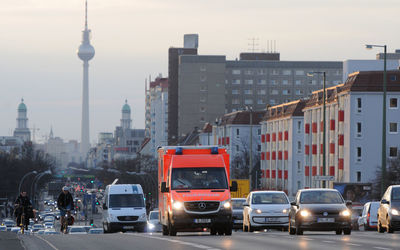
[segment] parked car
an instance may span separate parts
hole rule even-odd
[[[45,228],[43,224],[34,224],[32,227],[31,232],[34,233],[39,231],[40,230],[44,230],[44,228]]]
[[[89,234],[103,234],[104,232],[103,228],[91,228],[88,233]]]
[[[46,222],[44,223],[45,229],[49,229],[54,228],[54,223],[52,222]]]
[[[245,203],[243,204],[244,208],[243,213],[243,231],[247,231],[252,232],[258,230],[270,228],[287,229],[288,225],[288,214],[290,207],[289,199],[285,193],[281,191],[252,191],[248,196]]]
[[[243,227],[243,212],[244,208],[243,205],[246,201],[246,199],[244,198],[233,198],[231,199],[232,207],[232,217],[233,229],[242,229]]]
[[[19,227],[12,227],[10,231],[12,232],[19,233],[17,232],[21,230],[21,228]]]
[[[4,225],[9,229],[11,229],[11,227],[15,227],[16,226],[16,222],[13,220],[9,219],[5,219],[2,224]]]
[[[389,233],[392,233],[397,230],[400,230],[400,185],[393,185],[388,187],[381,200],[379,209],[378,210],[378,231],[382,234],[385,230]]]
[[[376,231],[377,225],[377,215],[380,204],[380,202],[368,202],[363,206],[363,211],[361,216],[358,220],[359,230],[368,230],[375,229]]]
[[[7,231],[7,226],[3,225],[0,226],[0,231]]]
[[[87,234],[87,233],[84,227],[80,226],[72,226],[68,227],[68,233],[71,234]]]
[[[159,221],[159,212],[158,210],[154,210],[149,213],[147,224],[147,230],[150,232],[160,232],[162,231],[162,227]]]
[[[59,234],[61,233],[57,231],[54,229],[46,229],[45,231],[44,229],[44,234],[47,235],[54,235]]]
[[[351,210],[347,207],[351,206],[351,201],[345,202],[341,194],[335,189],[327,189],[303,189],[298,191],[296,195],[295,201],[292,201],[289,216],[289,233],[292,234],[302,235],[304,231],[335,231],[338,235],[343,232],[347,235],[351,234]]]

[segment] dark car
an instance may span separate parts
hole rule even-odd
[[[246,199],[244,198],[233,198],[231,199],[232,207],[232,215],[233,229],[241,229],[243,226],[243,205],[246,201]]]
[[[382,234],[385,230],[389,233],[393,233],[396,230],[400,230],[400,185],[393,185],[388,187],[381,200],[379,209],[378,210],[378,231]]]
[[[351,210],[347,207],[351,205],[351,202],[345,202],[340,193],[335,189],[304,189],[297,192],[295,200],[291,204],[291,208],[289,214],[289,233],[292,235],[296,234],[298,235],[302,235],[304,231],[335,231],[337,235],[343,233],[347,235],[351,234]]]

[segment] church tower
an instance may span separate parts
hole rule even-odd
[[[127,129],[131,129],[131,122],[132,124],[131,115],[131,111],[130,107],[127,103],[127,100],[125,100],[125,103],[122,108],[122,113],[121,126],[123,130]]]
[[[21,102],[18,107],[17,112],[18,112],[17,119],[17,125],[15,130],[14,131],[14,136],[22,138],[23,141],[31,141],[31,136],[30,131],[28,127],[27,108],[25,104],[24,103],[24,99],[21,99]]]

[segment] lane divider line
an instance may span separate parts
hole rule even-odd
[[[154,239],[163,240],[168,241],[174,243],[191,246],[197,248],[211,250],[220,250],[220,249],[204,245],[195,243],[178,240],[174,239],[170,239],[168,238],[155,236],[139,234],[129,233],[134,236],[147,238]]]
[[[34,236],[46,242],[49,246],[55,250],[60,250],[56,247],[51,243],[45,239],[37,235]]]

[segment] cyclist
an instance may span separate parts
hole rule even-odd
[[[32,211],[32,206],[31,202],[28,197],[26,192],[24,191],[22,191],[17,199],[16,199],[14,207],[15,207],[15,215],[17,220],[17,224],[18,226],[22,225],[23,222],[25,227],[26,231],[28,229],[30,214],[31,214],[30,211]],[[22,223],[21,219],[23,212],[24,214],[24,220]]]
[[[69,214],[72,209],[73,211],[74,205],[73,198],[70,192],[69,193],[69,188],[66,186],[65,185],[62,189],[62,191],[59,196],[57,201],[57,205],[60,211],[61,233],[63,231],[65,216],[65,215],[68,211]]]

